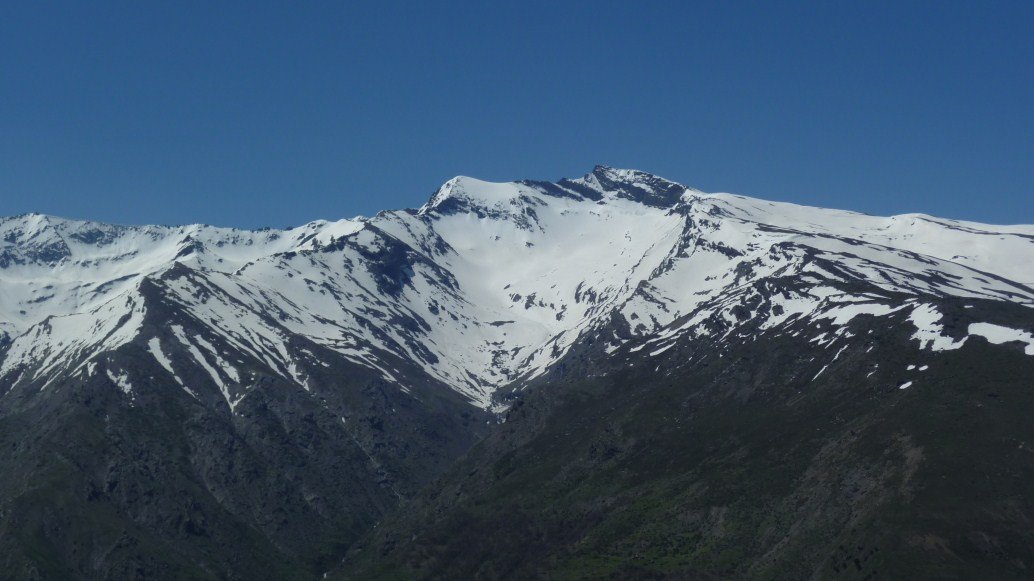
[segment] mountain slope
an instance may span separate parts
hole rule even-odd
[[[1034,360],[1023,343],[999,344],[973,337],[953,351],[923,349],[904,309],[886,316],[858,315],[845,325],[794,323],[779,332],[748,321],[740,334],[687,337],[647,357],[645,343],[633,343],[603,358],[599,343],[568,359],[564,370],[531,387],[515,400],[503,424],[445,475],[356,546],[335,576],[342,578],[778,578],[981,578],[1028,579],[1034,556],[1034,501],[1028,484],[1034,475],[1030,410],[1034,404]],[[945,315],[947,331],[965,331],[973,320],[990,319],[1030,329],[1034,318],[1027,307],[951,298],[934,303]],[[812,341],[831,327],[846,331],[827,345]]]
[[[981,424],[962,442],[953,432],[925,441],[902,417],[928,413],[915,393],[936,376],[944,406],[975,405],[981,390],[1024,406],[1034,346],[1034,226],[989,226],[912,214],[887,218],[700,192],[643,172],[598,166],[583,178],[496,184],[460,176],[442,185],[422,208],[282,230],[249,231],[201,226],[116,226],[36,215],[0,219],[0,442],[12,450],[0,480],[6,527],[0,546],[0,564],[20,575],[120,577],[131,575],[237,578],[316,575],[332,567],[377,522],[402,506],[422,507],[366,542],[385,558],[355,551],[345,572],[387,566],[406,573],[477,574],[471,563],[484,563],[486,576],[554,570],[620,572],[604,562],[628,562],[629,527],[608,532],[618,545],[587,540],[642,495],[656,495],[658,511],[679,497],[695,510],[730,509],[707,495],[683,497],[675,488],[714,478],[736,491],[773,457],[786,458],[779,487],[759,496],[769,504],[741,506],[740,535],[729,539],[747,570],[713,563],[712,538],[701,532],[693,559],[637,564],[647,574],[678,571],[721,576],[765,571],[764,561],[799,559],[797,530],[841,530],[846,498],[828,491],[828,478],[874,467],[822,410],[845,408],[841,421],[875,430],[862,448],[890,453],[945,444],[968,458],[996,432]],[[544,487],[550,492],[527,498],[527,544],[552,539],[526,569],[506,569],[505,537],[487,534],[462,556],[464,534],[389,550],[394,538],[420,537],[438,514],[462,530],[473,506],[495,506],[474,520],[501,532],[515,500]],[[788,513],[784,503],[821,492],[838,516]],[[584,503],[557,524],[542,502],[573,499]],[[999,429],[1027,434],[1011,407],[991,416]],[[681,428],[696,421],[724,439],[680,440]],[[811,425],[773,443],[756,426]],[[903,500],[885,490],[874,497],[867,518]],[[876,479],[884,486],[908,467],[900,453]],[[556,446],[574,426],[593,451]],[[456,489],[471,470],[477,485],[443,502],[436,491]],[[651,509],[636,518],[697,523]],[[641,532],[648,546],[675,528]],[[929,429],[944,430],[953,420],[939,411]],[[622,484],[620,490],[583,487],[599,480]],[[1026,518],[1026,497],[1019,492],[1014,514]],[[839,446],[835,462],[818,455],[825,446]],[[448,467],[488,434],[459,466]],[[756,544],[744,530],[775,540]],[[657,473],[673,454],[685,459]],[[803,560],[818,575],[825,562]],[[928,483],[922,464],[911,478]],[[982,360],[1002,366],[982,374]],[[570,525],[587,517],[590,529]],[[744,461],[728,467],[727,454]]]
[[[291,371],[306,377],[303,385],[263,358],[260,346],[240,348],[213,331],[206,321],[177,303],[179,285],[204,283],[199,274],[181,268],[139,286],[144,314],[132,341],[92,357],[81,370],[17,384],[3,396],[0,432],[6,451],[0,485],[4,515],[0,537],[0,567],[18,577],[310,578],[330,567],[349,544],[466,450],[484,432],[486,417],[460,397],[410,365],[400,364],[396,375],[412,386],[407,392],[363,366],[299,337],[289,337],[285,356],[298,363]]]

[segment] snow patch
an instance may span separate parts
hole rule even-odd
[[[1001,344],[1011,342],[1020,342],[1026,344],[1024,351],[1026,355],[1034,355],[1034,335],[1028,332],[988,323],[974,323],[969,325],[968,331],[970,335],[978,335],[983,337],[989,342],[993,344]]]
[[[107,377],[127,395],[132,396],[133,394],[132,384],[130,382],[128,373],[123,371],[116,375],[109,369],[105,369]]]
[[[920,340],[920,348],[935,351],[955,350],[962,347],[967,338],[956,340],[943,334],[943,326],[938,323],[944,317],[933,305],[925,304],[919,304],[910,312],[909,319],[916,328],[916,332],[912,335],[912,339]]]
[[[149,352],[154,356],[156,360],[173,378],[182,389],[197,400],[197,394],[187,387],[173,369],[171,361],[162,350],[159,338],[153,336],[147,343]]]

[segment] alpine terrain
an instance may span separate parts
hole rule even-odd
[[[1030,578],[1034,566],[1034,226],[992,226],[915,214],[883,217],[701,192],[647,173],[599,166],[580,179],[492,183],[460,176],[443,184],[421,208],[281,230],[242,230],[204,226],[118,226],[33,214],[0,219],[0,575],[20,579],[584,578]]]

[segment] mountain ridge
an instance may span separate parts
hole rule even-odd
[[[530,335],[514,343],[501,333],[483,332],[465,350],[491,350],[494,354],[474,368],[469,360],[438,376],[448,383],[466,382],[465,393],[487,406],[493,387],[518,379],[513,371],[497,371],[504,352],[514,352],[510,366],[530,364],[540,372],[560,355],[576,334],[586,332],[605,311],[623,302],[627,320],[664,316],[648,304],[632,305],[632,294],[649,304],[650,289],[674,274],[656,270],[671,269],[699,252],[693,268],[727,269],[726,262],[750,255],[754,261],[739,260],[740,268],[776,267],[763,254],[764,246],[784,252],[804,240],[804,248],[848,256],[863,270],[875,258],[880,277],[901,279],[901,265],[920,271],[933,259],[949,275],[921,290],[956,293],[983,286],[1000,296],[1012,293],[1029,303],[1034,294],[1013,259],[991,261],[996,256],[1031,251],[1034,226],[999,227],[910,215],[881,218],[856,213],[769,202],[728,194],[706,194],[644,172],[599,166],[582,178],[554,183],[523,181],[494,184],[460,176],[448,181],[418,210],[389,211],[364,220],[317,221],[286,230],[240,230],[193,225],[176,227],[118,226],[29,215],[21,219],[0,219],[0,231],[5,242],[0,258],[9,290],[21,307],[3,314],[5,332],[18,354],[18,337],[47,316],[68,316],[99,309],[147,276],[157,276],[179,264],[208,272],[230,286],[253,270],[266,279],[283,274],[269,272],[270,264],[282,271],[295,256],[338,249],[370,264],[401,259],[415,263],[369,273],[377,293],[387,296],[401,292],[409,269],[418,263],[429,270],[427,279],[438,286],[434,300],[451,300],[454,315],[475,297],[463,295],[457,272],[470,281],[486,277],[492,262],[527,253],[537,261],[558,261],[565,248],[605,243],[614,248],[626,246],[633,236],[647,239],[600,278],[570,282],[566,288],[509,288],[517,282],[501,280],[496,289],[480,289],[474,304],[496,304],[491,314],[474,315],[484,322],[509,320],[514,303],[523,303]],[[413,306],[400,305],[416,331],[439,328],[452,336],[465,333],[443,318],[427,327],[435,305]],[[60,271],[70,269],[87,284],[74,287],[76,302],[47,309],[57,293],[44,290],[61,285]],[[434,373],[443,353],[422,353],[410,337],[397,336],[389,341],[401,355],[423,359]],[[486,254],[463,230],[463,220],[475,215],[490,241],[511,238]],[[9,284],[16,273],[38,266],[40,280],[21,285]],[[367,294],[370,301],[380,301],[353,276],[351,281],[334,281]],[[716,292],[712,285],[695,277],[696,292]],[[960,253],[973,244],[985,246],[973,258]],[[603,230],[624,227],[624,240]],[[580,235],[563,239],[555,231],[568,229]],[[0,376],[12,373],[9,355]],[[653,228],[672,233],[650,239]],[[549,251],[537,252],[536,243],[553,245]],[[859,249],[871,251],[869,259],[856,256]],[[110,265],[110,273],[88,277]],[[553,214],[540,219],[539,212],[548,210]],[[595,193],[587,198],[577,189]],[[569,316],[577,308],[581,317]]]

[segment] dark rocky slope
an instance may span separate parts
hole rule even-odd
[[[832,354],[801,337],[760,335],[756,339],[717,345],[706,339],[681,344],[659,356],[619,363],[602,373],[591,356],[516,401],[504,424],[448,473],[357,548],[337,573],[340,578],[585,578],[742,578],[805,579],[1029,578],[1034,567],[1034,496],[1030,484],[1034,475],[1034,362],[1019,343],[1004,349],[975,339],[956,352],[920,352],[902,316],[888,320],[865,316],[852,321],[853,338],[840,357],[815,378]],[[963,327],[972,317],[1005,318],[1034,326],[1034,318],[1023,308],[986,302],[971,310],[948,300],[938,306],[953,314],[948,327]]]
[[[0,577],[18,579],[96,578],[101,579],[313,579],[337,563],[350,544],[463,453],[485,431],[487,415],[413,368],[405,369],[414,388],[409,394],[387,383],[378,375],[311,344],[301,346],[319,354],[320,364],[309,369],[313,390],[305,391],[209,333],[189,313],[164,300],[160,280],[143,289],[150,309],[140,338],[105,356],[98,364],[99,373],[56,381],[41,392],[39,384],[21,385],[5,395],[0,409],[0,448],[4,451],[0,490]],[[257,380],[232,413],[204,371],[182,372],[198,365],[173,339],[162,343],[196,398],[174,384],[148,351],[145,338],[170,336],[174,323],[195,336],[208,336],[217,349],[253,366]],[[132,401],[112,386],[106,370],[134,378]]]

